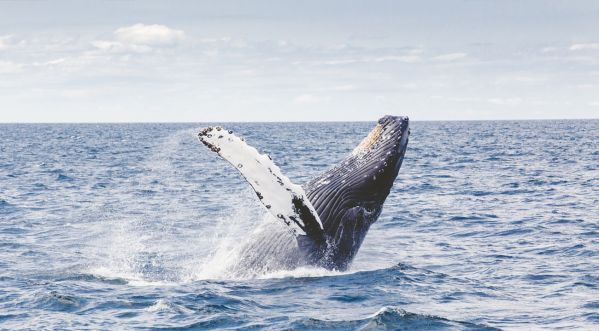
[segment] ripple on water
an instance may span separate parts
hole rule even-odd
[[[48,292],[43,292],[36,294],[36,299],[34,300],[36,308],[45,310],[49,310],[67,312],[73,312],[78,310],[85,305],[85,300],[77,296],[61,293],[57,291],[52,291]]]
[[[338,329],[371,330],[371,329],[382,330],[445,330],[449,329],[472,330],[498,330],[498,329],[482,325],[478,325],[473,323],[455,321],[432,315],[412,313],[396,307],[383,307],[378,312],[367,318],[347,321],[333,321],[314,318],[303,318],[292,322],[290,326],[293,329],[325,330]]]

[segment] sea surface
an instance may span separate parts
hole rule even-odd
[[[599,329],[599,120],[571,121],[413,122],[405,161],[378,221],[372,226],[351,268],[345,272],[308,268],[244,276],[229,274],[227,266],[235,263],[235,249],[252,239],[256,229],[268,230],[273,223],[251,189],[234,168],[198,142],[197,131],[208,124],[0,124],[0,329],[358,329],[439,329],[471,330],[514,329]],[[263,152],[267,152],[291,180],[301,184],[336,164],[359,143],[375,123],[234,123],[225,125]]]

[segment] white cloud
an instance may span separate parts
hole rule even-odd
[[[519,73],[511,73],[499,75],[495,81],[496,84],[503,85],[511,85],[518,84],[531,85],[544,83],[549,79],[545,75],[536,73],[526,73],[521,72]]]
[[[316,62],[316,64],[333,65],[346,65],[358,63],[375,63],[392,62],[415,63],[419,62],[423,59],[419,55],[415,54],[407,54],[405,55],[393,55],[374,57],[367,57],[358,59],[354,58],[346,59],[337,59],[321,62]]]
[[[0,50],[8,48],[10,45],[10,38],[13,37],[9,35],[7,36],[0,36]]]
[[[185,36],[183,31],[170,28],[166,26],[157,24],[149,25],[139,23],[134,25],[125,27],[118,28],[114,33],[116,40],[124,44],[129,44],[153,46],[168,46],[173,45],[183,40]]]
[[[575,44],[571,45],[569,49],[572,51],[587,50],[599,50],[599,43],[585,43],[581,44]]]
[[[91,43],[97,49],[105,52],[116,53],[125,53],[129,52],[138,53],[150,52],[153,48],[174,46],[185,39],[185,33],[181,30],[173,29],[163,25],[147,25],[139,23],[134,25],[119,28],[114,31],[114,40],[96,40]]]
[[[344,59],[342,60],[334,60],[326,61],[321,63],[317,62],[317,64],[332,65],[343,65],[356,63],[361,62],[366,62],[366,61],[355,59]]]
[[[466,103],[479,102],[480,100],[480,98],[476,97],[450,97],[449,100],[452,101],[462,103]]]
[[[522,104],[523,100],[522,99],[517,97],[512,97],[514,98],[492,98],[488,99],[488,102],[492,104],[500,105],[505,106],[517,106]]]
[[[202,38],[196,39],[200,42],[205,43],[218,43],[220,42],[227,43],[232,41],[232,38],[228,37],[221,37],[219,38]]]
[[[0,50],[3,50],[17,47],[22,46],[25,44],[25,40],[20,40],[16,41],[13,35],[3,35],[5,36],[0,36]]]
[[[410,63],[415,63],[421,61],[422,59],[420,55],[423,53],[423,49],[419,48],[415,48],[407,51],[404,54],[383,56],[375,58],[368,62],[385,62],[390,61]]]
[[[387,97],[382,95],[378,95],[376,96],[375,96],[374,100],[376,101],[374,102],[380,103],[385,102],[387,101]]]
[[[22,65],[20,64],[8,61],[0,61],[0,74],[6,74],[17,73],[21,71],[22,67]]]
[[[545,47],[541,49],[541,52],[544,53],[550,53],[558,51],[558,48],[554,47]]]
[[[594,101],[590,103],[589,102],[589,106],[595,107],[599,107],[599,101]]]
[[[450,53],[441,55],[434,57],[435,60],[444,61],[454,61],[462,59],[468,56],[466,55],[468,54],[460,52],[458,53]]]
[[[393,56],[388,56],[378,57],[373,60],[373,62],[379,62],[394,61],[398,62],[413,63],[418,62],[422,59],[419,55],[415,54],[409,54],[405,55]]]
[[[329,89],[332,91],[352,91],[356,89],[357,88],[353,85],[349,84],[344,84],[346,85],[340,85],[334,86],[331,88]]]
[[[297,96],[294,100],[295,103],[302,104],[312,104],[317,102],[320,101],[320,98],[311,94],[304,94]]]
[[[145,45],[129,44],[123,43],[116,41],[97,40],[92,42],[92,45],[98,49],[107,52],[116,53],[127,52],[131,52],[142,53],[151,51],[153,49],[150,47]]]
[[[56,59],[42,62],[33,62],[31,65],[35,67],[39,67],[52,66],[60,65],[66,62],[68,60],[65,58],[60,58]]]

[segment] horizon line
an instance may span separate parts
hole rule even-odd
[[[84,121],[62,122],[0,122],[0,125],[23,124],[212,124],[216,123],[237,124],[247,123],[264,124],[283,124],[287,123],[291,124],[310,123],[368,123],[375,122],[379,119],[375,120],[350,120],[346,121],[340,120],[333,120],[313,121],[309,120],[305,121],[174,121],[172,122],[164,121],[92,121],[88,122]],[[462,119],[418,120],[409,120],[412,122],[492,122],[527,121],[566,121],[595,120],[599,120],[599,117],[589,118],[536,118],[514,119]]]

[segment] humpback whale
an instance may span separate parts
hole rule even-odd
[[[197,136],[201,142],[236,168],[252,187],[263,206],[285,226],[272,228],[262,233],[257,239],[246,245],[240,259],[240,267],[266,271],[293,268],[312,265],[340,271],[346,270],[357,253],[370,226],[377,220],[398,173],[405,155],[410,131],[408,118],[388,115],[379,119],[375,127],[349,155],[337,165],[301,186],[290,181],[268,155],[262,154],[228,130],[218,126],[202,129]]]

